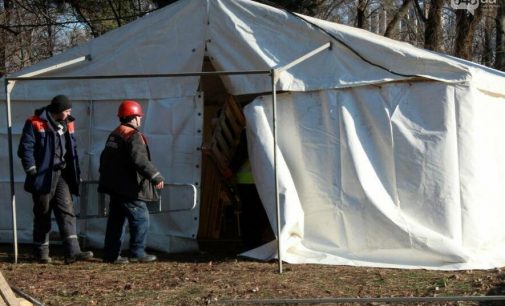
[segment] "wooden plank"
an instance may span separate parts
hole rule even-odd
[[[33,304],[27,300],[23,298],[18,298],[18,300],[20,304],[20,306],[33,306]]]
[[[203,200],[200,212],[200,226],[198,236],[201,239],[218,239],[220,235],[222,222],[222,203],[220,200],[220,195],[223,188],[217,166],[211,161],[209,157],[206,157],[206,165],[204,175],[204,181],[205,183],[202,187],[202,196]]]
[[[232,113],[234,118],[236,119],[238,124],[243,127],[243,125],[244,127],[246,122],[245,117],[240,108],[233,97],[234,96],[228,96],[230,97],[226,100],[226,104],[230,109],[231,113]]]
[[[235,136],[230,130],[228,126],[225,121],[221,121],[220,126],[220,127],[223,132],[223,134],[226,139],[229,143],[234,144],[235,142]]]
[[[210,143],[207,147],[203,173],[202,196],[202,205],[200,211],[200,226],[198,236],[203,239],[218,239],[221,234],[223,224],[222,220],[223,216],[223,206],[227,203],[238,203],[236,196],[226,183],[231,175],[229,167],[231,159],[234,155],[241,138],[241,134],[245,125],[245,118],[239,106],[235,101],[233,96],[229,96],[225,101],[222,111],[218,119],[218,124],[215,126]]]
[[[204,173],[204,178],[202,188],[203,186],[202,195],[202,203],[200,213],[200,226],[198,236],[201,238],[208,238],[209,224],[211,221],[211,213],[214,208],[212,204],[212,194],[213,182],[210,176],[210,167],[213,167],[207,159],[207,166]]]
[[[225,108],[224,112],[229,120],[230,126],[233,130],[235,134],[239,134],[237,132],[242,130],[243,126],[242,126],[235,120],[231,120],[234,118],[232,113],[230,109],[229,108]]]
[[[213,146],[211,149],[213,159],[216,163],[220,171],[222,171],[226,168],[228,163],[226,158],[222,153],[217,146]]]
[[[228,161],[230,158],[230,152],[231,148],[225,139],[222,134],[218,134],[217,133],[216,138],[218,142],[218,147],[222,148],[221,149],[221,153]]]
[[[2,298],[6,305],[11,306],[20,306],[20,304],[17,298],[5,279],[1,272],[0,273],[0,294]]]

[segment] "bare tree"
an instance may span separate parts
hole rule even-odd
[[[494,65],[495,55],[495,28],[496,10],[495,9],[491,10],[484,10],[483,15],[474,35],[472,51],[473,54],[472,61],[478,62],[484,65],[491,67]]]
[[[505,71],[505,0],[498,0],[497,2],[498,6],[496,19],[496,57],[494,67],[499,70]]]
[[[84,23],[88,26],[93,37],[97,37],[109,31],[133,20],[134,20],[135,8],[133,1],[129,0],[119,0],[113,1],[109,0],[106,2],[94,0],[69,0],[68,2],[72,8],[75,16],[78,20]]]
[[[9,7],[10,3],[9,0],[4,0],[2,6],[0,6],[0,22],[2,27],[0,29],[0,40],[3,42],[0,46],[0,77],[6,74],[6,52],[7,38],[9,34],[12,34],[12,30],[10,30],[9,25]]]
[[[332,1],[323,1],[323,2],[317,9],[315,16],[321,19],[328,20],[334,20],[338,21],[341,14],[338,14],[338,9],[339,9],[345,5],[346,0],[334,0]]]
[[[454,10],[450,8],[448,0],[255,0],[269,4],[273,3],[292,11],[366,29],[385,36],[419,45],[431,50],[440,51],[446,50],[459,57],[478,61],[505,71],[505,0],[496,0],[499,4],[493,30],[489,25],[490,16],[477,9],[475,17],[464,10]],[[0,0],[0,40],[5,43],[0,44],[0,74],[12,72],[51,56],[77,44],[133,21],[151,10],[171,4],[177,0],[4,0]]]
[[[424,18],[424,10],[420,9],[419,0],[415,0],[416,6],[420,12],[419,16],[423,16],[425,24],[425,37],[424,48],[431,50],[438,51],[442,51],[442,11],[444,3],[444,0],[431,0],[428,4],[425,0],[424,6],[429,5],[427,9],[428,11],[428,17]]]
[[[315,16],[319,10],[321,6],[325,3],[325,0],[254,0],[254,1],[281,8],[294,12],[303,14],[311,16]],[[154,0],[153,2],[159,7],[165,6],[166,5],[176,1],[170,0]]]
[[[365,28],[366,12],[367,7],[368,3],[368,0],[358,0],[357,10],[356,19],[356,27],[361,28]]]
[[[397,28],[400,21],[402,19],[407,15],[412,0],[404,0],[401,6],[394,15],[393,17],[388,24],[385,31],[384,36],[387,37],[392,38],[395,33]]]
[[[474,14],[472,14],[466,10],[461,9],[456,11],[456,38],[454,48],[454,54],[455,56],[469,60],[471,60],[473,55],[472,50],[473,41],[476,28],[480,21],[482,16],[482,9],[480,5],[474,12]]]

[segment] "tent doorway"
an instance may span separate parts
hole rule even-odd
[[[238,171],[244,172],[242,165],[248,163],[247,148],[247,141],[245,135],[245,119],[241,108],[256,97],[234,97],[227,92],[221,78],[215,75],[201,77],[199,90],[204,92],[204,104],[203,157],[200,218],[198,240],[202,248],[217,242],[238,250],[250,249],[273,239],[273,234],[259,196],[253,183],[243,184],[238,179]],[[206,56],[202,71],[215,71],[211,62]]]

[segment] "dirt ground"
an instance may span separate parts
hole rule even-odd
[[[236,305],[265,304],[294,305],[298,304],[329,305],[323,299],[348,298],[470,296],[505,295],[505,270],[438,271],[369,268],[363,267],[283,264],[283,274],[278,272],[278,262],[260,262],[238,257],[234,249],[217,245],[192,254],[168,254],[156,253],[160,259],[156,263],[119,265],[105,264],[98,258],[88,262],[80,262],[65,266],[59,247],[52,247],[53,264],[38,264],[31,261],[29,246],[20,246],[18,264],[13,264],[9,255],[12,251],[12,245],[0,245],[0,270],[11,285],[46,305],[205,305],[232,304]],[[408,305],[505,305],[505,301],[483,302],[447,302],[415,302]],[[366,303],[342,303],[339,305],[403,305],[407,303],[370,302]],[[101,250],[93,250],[97,257],[101,257]]]

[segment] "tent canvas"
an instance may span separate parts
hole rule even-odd
[[[505,264],[505,233],[499,230],[505,211],[503,187],[505,182],[505,144],[498,133],[503,127],[505,84],[504,74],[472,63],[420,49],[361,30],[304,16],[296,15],[258,3],[244,0],[181,0],[172,5],[15,74],[19,75],[90,54],[94,60],[47,74],[62,76],[195,72],[201,70],[203,57],[208,56],[217,70],[228,71],[266,70],[281,67],[330,41],[333,47],[279,74],[276,89],[285,92],[278,95],[278,162],[282,258],[291,263],[314,263],[437,269],[467,269],[499,267]],[[151,142],[153,157],[170,182],[200,183],[200,154],[202,118],[202,93],[198,92],[198,76],[182,78],[36,81],[17,83],[12,93],[14,143],[17,144],[24,119],[35,106],[42,105],[56,93],[66,94],[75,101],[74,112],[78,114],[78,134],[85,180],[97,179],[97,159],[107,132],[115,125],[114,109],[124,97],[139,99],[147,110],[144,130]],[[271,224],[275,227],[271,114],[270,77],[265,75],[229,75],[222,77],[228,93],[235,95],[254,94],[259,96],[245,109],[249,148],[255,180]],[[149,241],[149,246],[171,252],[197,249],[198,209],[155,216]],[[23,240],[29,241],[31,214],[29,198],[21,191],[23,172],[16,162],[15,180],[23,227],[20,231]],[[86,234],[92,245],[100,246],[103,233],[103,220],[86,222]],[[244,254],[255,258],[268,259],[276,256],[275,241]],[[2,167],[0,174],[1,207],[8,207],[8,172]],[[8,216],[2,214],[0,239],[7,242],[10,236]],[[6,166],[8,153],[4,145],[0,151],[0,163]],[[180,205],[175,195],[166,205]],[[0,141],[6,143],[6,134],[2,132]]]

